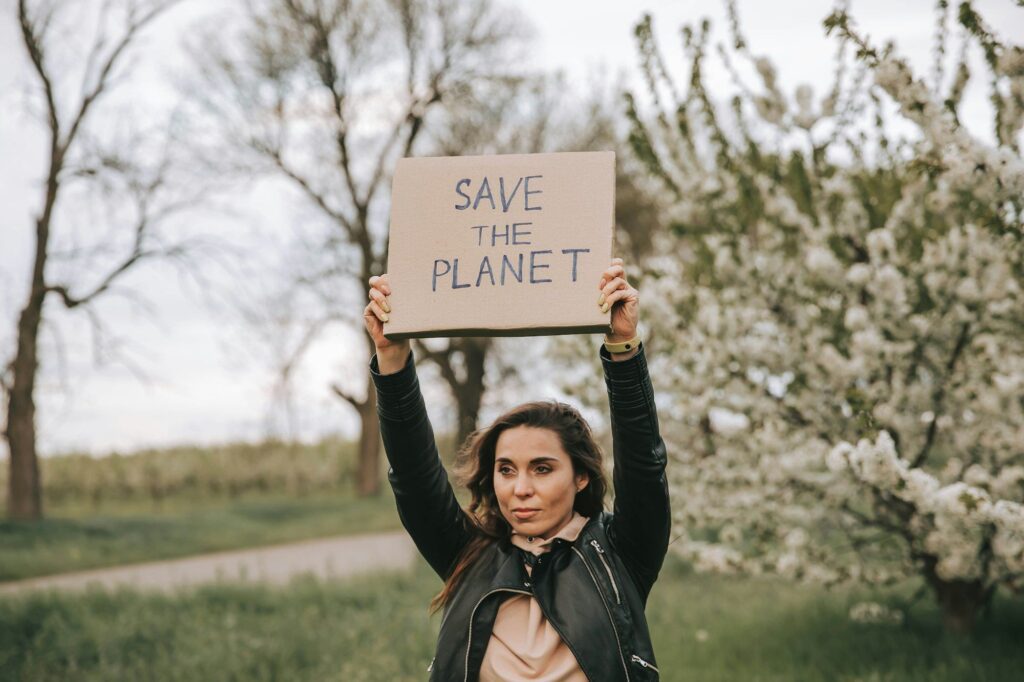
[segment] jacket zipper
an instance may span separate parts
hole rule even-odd
[[[652,669],[660,674],[660,672],[657,667],[635,654],[631,655],[631,661],[639,663],[643,667]]]
[[[429,665],[428,664],[427,672],[432,672],[435,660],[436,660],[436,656],[434,657],[433,657]]]
[[[468,662],[472,639],[473,620],[475,616],[475,612],[485,599],[490,596],[499,592],[510,592],[532,596],[532,593],[528,591],[508,588],[498,588],[490,591],[484,594],[476,604],[471,612],[469,621],[464,668],[464,682],[468,682]]]
[[[599,557],[607,573],[615,594],[616,602],[617,604],[621,604],[620,595],[610,566],[605,558],[605,552],[598,542],[597,540],[591,540],[590,544],[595,548],[599,555]]]
[[[630,679],[629,670],[622,652],[622,647],[620,638],[609,606],[595,574],[589,563],[579,549],[574,546],[571,548],[582,560],[590,575],[600,596],[616,639],[618,652],[626,677],[627,682]]]

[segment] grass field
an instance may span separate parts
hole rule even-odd
[[[302,579],[283,589],[219,585],[170,596],[96,592],[74,595],[41,594],[0,599],[0,666],[6,680],[182,680],[284,680],[393,681],[425,679],[439,617],[428,618],[425,605],[439,583],[422,563],[412,575],[373,576],[344,584]],[[946,635],[938,624],[938,613],[929,603],[921,603],[904,626],[857,624],[847,619],[848,608],[865,594],[803,588],[771,579],[733,579],[694,575],[672,560],[652,594],[649,617],[663,680],[711,682],[889,681],[950,682],[1018,680],[1024,667],[1024,602],[998,598],[992,614],[969,639]]]
[[[0,582],[87,569],[344,534],[400,529],[392,494],[382,471],[380,497],[360,499],[354,493],[355,447],[351,442],[329,439],[315,444],[241,443],[204,448],[182,446],[95,458],[77,453],[42,459],[45,520],[34,524],[0,520]],[[6,461],[0,459],[0,497],[6,490]]]
[[[119,501],[106,504],[96,513],[92,507],[61,510],[66,516],[55,516],[36,523],[0,521],[0,582],[71,571],[293,541],[335,535],[397,529],[400,525],[390,488],[386,487],[378,498],[360,499],[342,491],[333,494],[323,493],[300,498],[266,494],[230,499],[190,499],[183,497],[167,500],[155,511],[149,502]]]

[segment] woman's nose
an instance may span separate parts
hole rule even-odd
[[[515,495],[519,497],[529,497],[532,493],[532,484],[527,476],[521,474],[516,481],[514,491]]]

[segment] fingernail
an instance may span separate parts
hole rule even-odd
[[[382,320],[385,322],[387,322],[389,321],[389,317],[387,314],[383,314],[382,316]]]
[[[389,304],[385,301],[383,304],[383,309],[385,313],[390,313],[391,311]]]
[[[601,309],[602,313],[607,313],[609,309],[609,304],[605,303],[602,307]]]
[[[606,296],[602,293],[599,298],[598,301],[598,305],[604,305]]]

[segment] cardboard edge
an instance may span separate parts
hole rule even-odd
[[[408,166],[441,159],[465,159],[469,164],[498,157],[504,157],[513,160],[520,160],[520,157],[551,156],[577,156],[610,154],[615,159],[618,153],[613,149],[601,149],[599,150],[557,151],[501,154],[435,155],[421,155],[407,156],[397,159],[395,166],[403,165]]]
[[[389,333],[385,328],[384,337],[390,340],[401,340],[417,338],[498,337],[518,337],[607,333],[610,328],[608,324],[592,325],[536,327],[517,329],[469,328],[436,329],[427,331]]]

